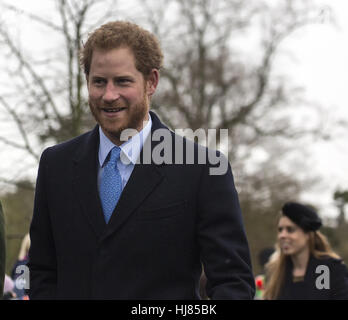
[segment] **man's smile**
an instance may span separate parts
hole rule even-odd
[[[124,110],[128,108],[125,107],[120,107],[116,108],[101,108],[102,111],[109,113],[116,113]]]

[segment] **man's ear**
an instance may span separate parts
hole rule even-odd
[[[152,69],[149,76],[147,77],[146,90],[147,95],[150,97],[155,93],[159,80],[159,71],[156,69]]]

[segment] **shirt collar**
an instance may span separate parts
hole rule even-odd
[[[125,142],[120,146],[121,150],[121,158],[122,162],[126,165],[131,163],[135,165],[138,158],[140,154],[144,142],[149,135],[151,131],[152,123],[151,115],[149,113],[149,119],[143,129],[138,133]],[[100,126],[99,127],[100,142],[99,149],[99,154],[98,152],[99,162],[100,166],[102,167],[111,149],[116,146],[113,142],[111,142],[109,138],[105,135]]]

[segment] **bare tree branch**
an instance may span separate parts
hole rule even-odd
[[[26,68],[36,82],[40,87],[42,91],[45,95],[47,98],[47,100],[51,106],[54,113],[59,121],[62,121],[62,118],[53,100],[47,87],[46,86],[42,77],[37,74],[32,67],[28,62],[22,55],[21,53],[14,44],[6,32],[1,28],[0,29],[0,34],[5,40],[11,50],[17,58],[21,65]]]
[[[63,30],[61,28],[50,21],[43,18],[37,15],[24,11],[24,10],[12,5],[8,4],[4,3],[6,4],[2,4],[3,8],[14,12],[18,14],[19,13],[26,15],[29,18],[33,21],[36,21],[50,28],[55,31],[60,32]]]
[[[28,135],[25,129],[22,121],[14,109],[12,109],[2,97],[0,97],[0,101],[1,103],[7,111],[13,118],[22,137],[25,145],[24,146],[20,146],[19,144],[12,142],[4,138],[1,138],[2,141],[14,147],[27,150],[29,154],[33,156],[36,160],[39,160],[39,155],[35,153],[29,141]]]

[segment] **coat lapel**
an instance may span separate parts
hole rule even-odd
[[[77,150],[74,160],[74,190],[80,203],[82,210],[94,232],[98,239],[106,226],[103,216],[97,185],[98,161],[99,133],[98,126],[96,126],[93,131],[89,132],[83,142],[81,148]]]

